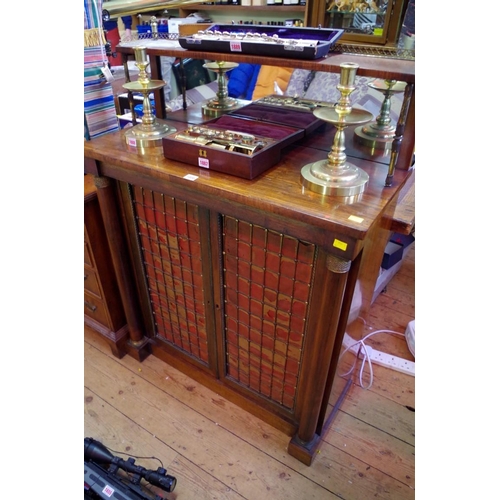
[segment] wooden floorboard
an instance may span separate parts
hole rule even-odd
[[[318,454],[309,468],[286,453],[290,437],[243,410],[155,357],[150,356],[141,363],[129,356],[119,359],[113,356],[106,342],[94,330],[84,327],[85,353],[84,434],[100,441],[116,454],[123,452],[139,457],[158,457],[169,473],[178,479],[175,492],[163,495],[171,500],[238,499],[256,500],[369,499],[407,500],[415,498],[415,377],[379,366],[373,365],[373,385],[368,389],[362,388],[355,371],[352,386],[339,412],[326,433]],[[414,244],[398,272],[375,301],[367,318],[363,318],[365,332],[386,329],[404,333],[408,321],[414,318]],[[402,355],[405,359],[414,360],[403,338],[392,334],[381,334],[372,337],[377,349]],[[350,367],[353,356],[349,353],[342,358],[337,377]],[[138,458],[136,463],[155,470],[160,464],[155,460]]]

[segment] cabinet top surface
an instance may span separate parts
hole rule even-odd
[[[305,189],[301,182],[301,168],[311,162],[326,159],[327,152],[298,144],[285,150],[279,163],[253,180],[248,180],[194,166],[154,155],[144,156],[126,150],[124,131],[118,131],[84,142],[84,156],[99,161],[99,174],[138,185],[145,181],[153,182],[158,191],[168,194],[173,190],[182,191],[187,197],[207,206],[225,204],[226,210],[233,204],[258,210],[328,231],[339,231],[355,239],[363,240],[368,231],[398,193],[409,176],[409,171],[395,169],[392,187],[384,187],[388,168],[385,164],[356,158],[351,161],[369,174],[369,182],[363,194],[354,202],[333,196],[324,196]]]

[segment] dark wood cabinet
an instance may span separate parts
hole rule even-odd
[[[401,144],[391,157],[394,172],[388,185],[388,165],[372,155],[353,155],[356,165],[367,173],[370,179],[361,197],[352,203],[307,191],[301,186],[300,173],[303,165],[324,159],[327,153],[316,146],[313,135],[284,150],[278,164],[251,181],[153,155],[139,155],[126,149],[123,131],[109,134],[85,143],[85,171],[94,176],[113,263],[129,329],[128,353],[140,350],[139,358],[151,353],[230,400],[292,436],[287,451],[305,464],[310,464],[352,381],[336,377],[338,360],[356,286],[362,289],[363,307],[369,307],[398,201],[407,181],[412,178],[411,158],[414,144],[414,114],[410,111],[402,122]],[[319,61],[304,61],[243,56],[244,61],[276,64],[332,72],[339,71],[342,61],[360,62],[359,75],[408,81],[407,98],[413,102],[414,62],[338,54]],[[183,54],[197,58],[210,58],[213,54],[190,51],[151,49],[152,73],[159,68],[156,59],[163,55]],[[237,60],[235,54],[220,54],[222,60]],[[179,122],[165,121],[177,129]]]
[[[114,258],[116,271],[133,284],[137,298],[126,302],[127,321],[137,324],[135,343],[147,346],[151,353],[292,436],[289,452],[304,463],[311,463],[324,431],[338,408],[338,389],[333,398],[335,373],[357,280],[366,279],[370,271],[362,262],[370,262],[382,234],[400,189],[408,175],[407,171],[397,169],[392,187],[383,188],[387,166],[368,161],[357,161],[370,175],[370,184],[360,204],[340,206],[334,200],[303,192],[300,185],[300,165],[325,157],[323,151],[301,146],[292,148],[277,166],[251,181],[213,172],[206,172],[179,162],[156,157],[142,157],[126,151],[121,131],[85,143],[86,156],[93,159],[97,179],[109,179],[117,189],[116,202],[107,204],[104,191],[99,199],[107,208],[110,221],[123,219],[123,229],[105,225],[112,241],[120,241],[120,231],[130,256],[130,266]],[[118,243],[111,252],[117,255],[125,249]],[[194,181],[184,178],[189,173],[199,177]]]
[[[84,175],[84,322],[105,337],[109,344],[114,355],[121,358],[126,352],[124,345],[128,333],[126,320],[118,288],[117,281],[112,262],[93,179],[91,175]]]

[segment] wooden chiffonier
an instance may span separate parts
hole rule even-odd
[[[121,358],[126,352],[124,345],[128,331],[126,320],[118,288],[117,281],[113,266],[97,197],[97,192],[91,175],[84,175],[84,322],[106,338],[114,355]]]
[[[370,176],[368,186],[358,201],[348,202],[308,191],[301,186],[301,166],[324,159],[327,153],[316,145],[325,133],[327,142],[333,139],[332,133],[318,129],[318,135],[284,149],[279,163],[251,181],[154,155],[140,155],[127,149],[123,130],[85,142],[85,172],[93,175],[129,331],[127,352],[140,358],[152,354],[293,437],[288,446],[289,453],[309,466],[352,381],[337,376],[337,364],[356,286],[367,291],[364,301],[368,307],[400,193],[411,175],[410,161],[414,127],[411,123],[409,145],[404,140],[390,186],[386,184],[388,165],[368,155],[356,155],[356,164]],[[325,60],[303,62],[305,68],[339,70],[339,63],[352,58],[360,61],[360,73],[414,83],[414,65],[385,60],[335,55]],[[271,58],[241,57],[242,61],[269,63]],[[167,51],[151,50],[153,56],[176,54],[175,50]],[[300,65],[299,61],[275,60],[276,64]],[[179,122],[166,122],[179,129]],[[226,60],[235,54],[220,54]]]

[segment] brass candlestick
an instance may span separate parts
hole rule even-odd
[[[372,88],[385,94],[384,100],[381,106],[380,113],[377,117],[376,121],[356,128],[354,132],[354,139],[359,143],[375,149],[389,149],[394,138],[396,127],[391,122],[390,114],[391,106],[391,98],[396,93],[402,92],[406,86],[406,82],[402,82],[394,80],[382,80],[378,79],[368,85]]]
[[[229,70],[236,68],[239,64],[222,61],[218,61],[216,62],[206,63],[202,66],[209,70],[217,73],[218,83],[218,90],[215,97],[202,106],[203,114],[212,117],[216,117],[228,111],[236,109],[243,104],[237,99],[228,96],[227,83],[225,75]]]
[[[350,95],[356,88],[354,84],[356,72],[359,66],[354,63],[342,63],[341,67],[340,82],[337,88],[340,92],[341,96],[334,108],[318,108],[313,111],[315,116],[336,126],[336,131],[332,147],[327,159],[318,161],[306,165],[301,169],[302,182],[303,186],[319,194],[348,197],[363,193],[369,178],[368,174],[354,165],[346,161],[345,146],[345,134],[344,130],[347,126],[365,123],[373,119],[373,115],[366,110],[351,107]]]
[[[136,66],[140,69],[137,81],[125,83],[122,87],[133,92],[140,92],[143,96],[143,114],[141,123],[125,130],[125,138],[128,149],[139,154],[163,154],[162,138],[177,129],[168,125],[162,120],[157,119],[153,113],[149,95],[152,91],[157,90],[167,85],[163,80],[150,80],[147,74],[146,69],[149,64],[146,53],[146,48],[142,47],[138,47],[134,49]]]
[[[158,38],[158,22],[156,16],[153,15],[150,19],[150,25],[152,33],[152,38],[155,40],[159,39]]]

